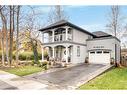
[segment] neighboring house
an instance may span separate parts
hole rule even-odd
[[[58,61],[62,61],[68,63],[81,63],[85,62],[85,58],[88,57],[90,63],[106,64],[110,63],[111,58],[112,58],[117,62],[119,63],[120,61],[120,40],[113,36],[106,33],[100,31],[92,33],[77,26],[67,21],[63,20],[57,22],[39,30],[40,32],[41,30],[42,34],[43,45],[42,49],[47,48],[48,48],[48,53],[50,58],[51,57]],[[44,60],[43,55],[43,51],[42,54],[42,60]]]
[[[123,66],[127,66],[127,48],[123,48],[122,50],[121,48],[121,63]]]
[[[121,48],[121,56],[123,56],[127,57],[127,48],[123,48],[122,50]]]

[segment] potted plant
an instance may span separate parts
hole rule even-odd
[[[87,56],[85,59],[85,63],[89,64],[87,63],[89,63],[89,58]]]
[[[114,58],[111,58],[110,64],[113,65],[115,63]]]

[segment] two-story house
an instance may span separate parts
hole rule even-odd
[[[111,58],[115,58],[113,59],[117,61],[115,62],[120,62],[120,41],[115,37],[106,33],[102,32],[101,31],[92,33],[77,26],[67,21],[63,20],[62,20],[58,22],[57,22],[39,30],[40,31],[42,32],[42,39],[43,43],[42,50],[42,62],[44,59],[43,54],[43,50],[44,48],[48,48],[48,52],[49,56],[58,61],[62,61],[68,63],[81,63],[85,62],[85,58],[88,57],[90,63],[106,64],[110,63]]]

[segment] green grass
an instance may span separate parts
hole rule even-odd
[[[45,70],[43,68],[34,66],[23,66],[25,67],[12,68],[4,70],[5,71],[19,76],[23,76],[31,74]]]
[[[104,89],[114,90],[121,89],[119,90],[126,89],[127,89],[127,68],[115,68],[101,75],[87,83],[79,87],[78,89],[82,90],[93,89],[101,89],[104,90],[102,89],[106,90]]]

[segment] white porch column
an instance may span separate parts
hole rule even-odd
[[[66,63],[68,63],[68,46],[66,46]]]
[[[42,45],[42,63],[44,60],[44,47]]]
[[[65,39],[67,42],[68,38],[68,28],[67,26],[65,31],[66,33],[66,39]]]
[[[42,63],[44,60],[44,49],[43,45],[44,41],[44,33],[42,31],[42,43],[41,47],[42,53]]]
[[[54,42],[54,28],[52,31],[52,42]]]
[[[53,55],[53,60],[55,57],[55,52],[54,47],[52,47]]]
[[[42,43],[44,43],[44,33],[42,31]]]

